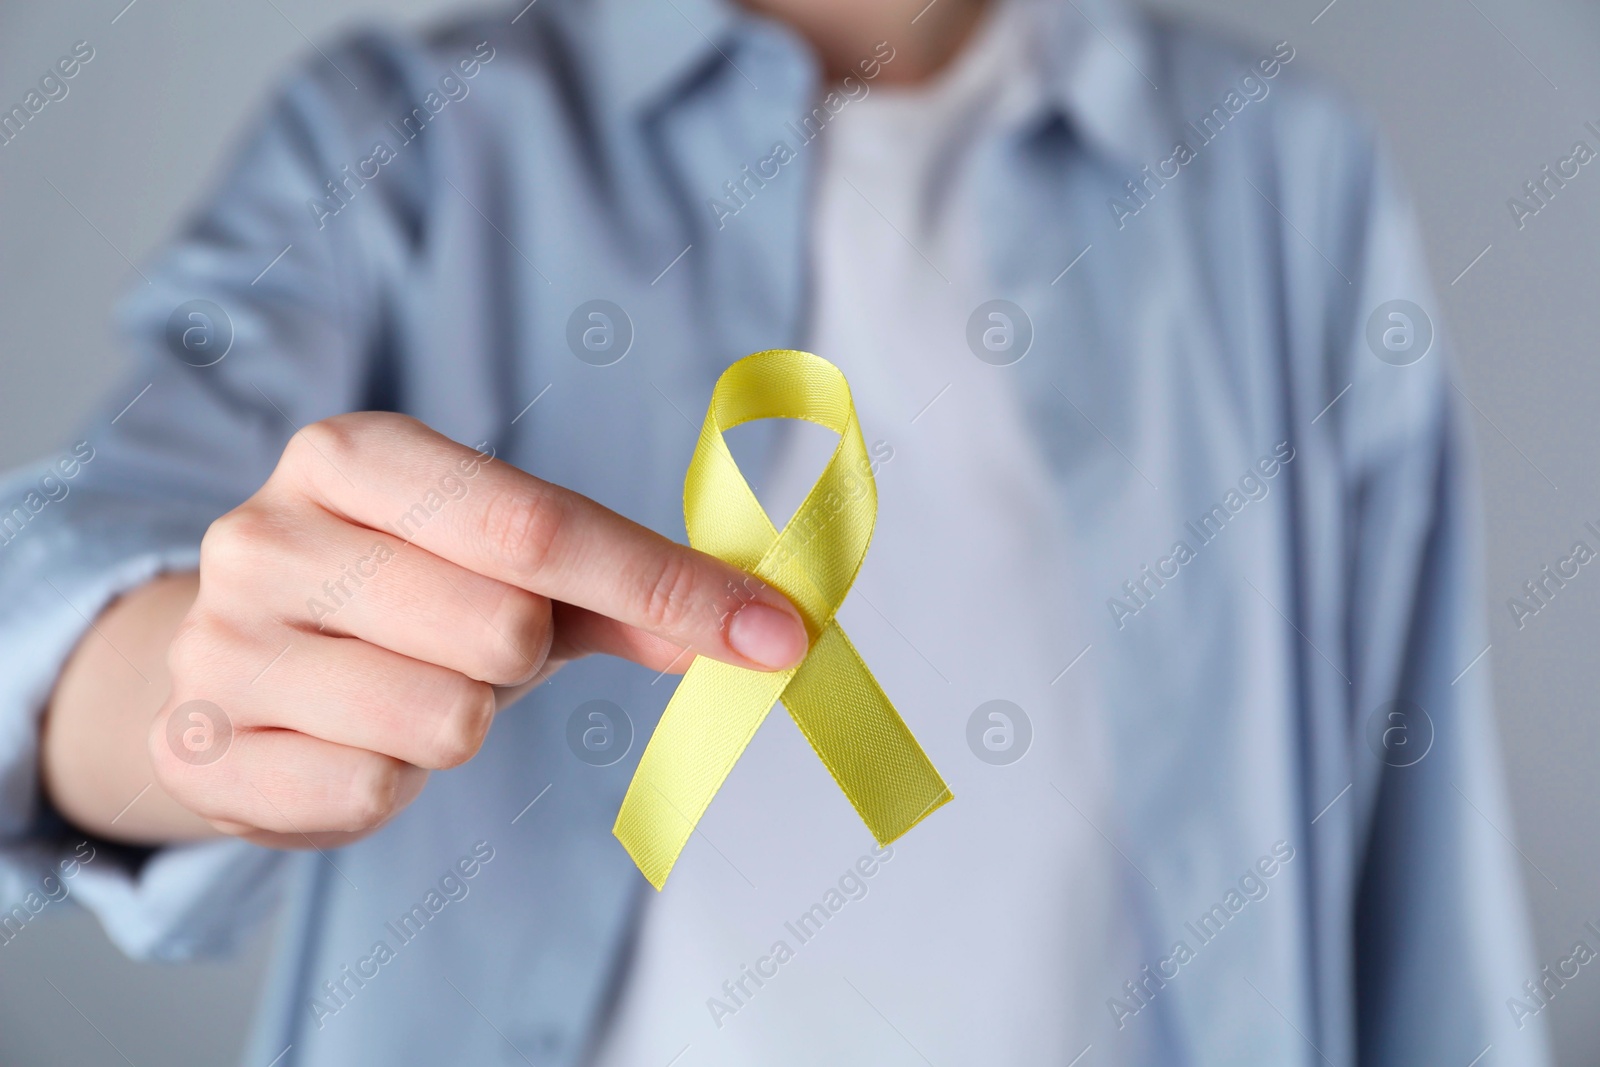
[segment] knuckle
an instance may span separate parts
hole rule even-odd
[[[485,549],[495,558],[506,562],[514,573],[535,577],[544,570],[551,560],[554,547],[564,522],[561,505],[554,494],[535,491],[500,493],[491,499],[483,512],[481,535]]]
[[[472,677],[497,685],[515,685],[533,676],[547,657],[553,638],[550,603],[545,597],[507,586],[506,591],[491,613],[481,640],[475,643],[480,661]]]
[[[379,442],[388,443],[414,434],[417,430],[427,428],[421,421],[409,415],[387,411],[357,411],[335,415],[306,428],[318,427],[328,435],[328,439],[316,438],[307,443],[340,451],[344,456],[367,443]]]
[[[339,414],[308,424],[295,433],[285,446],[280,466],[303,482],[323,481],[328,473],[350,469],[365,443],[376,437],[397,436],[404,432],[401,426],[416,423],[414,419],[393,413],[365,411]]]
[[[230,643],[230,634],[214,617],[204,610],[192,609],[181,622],[167,648],[166,661],[175,692],[193,686],[195,679],[202,677],[227,655],[227,647]]]
[[[230,791],[230,776],[225,770],[219,778],[214,765],[202,766],[183,760],[174,749],[168,732],[170,719],[182,704],[174,699],[154,719],[146,736],[146,745],[151,771],[156,784],[183,808],[207,820],[226,813],[223,799]]]
[[[671,551],[664,554],[645,578],[646,595],[643,607],[644,619],[648,627],[656,631],[677,632],[689,618],[692,596],[698,584],[697,568],[684,552]]]
[[[335,829],[353,833],[369,831],[380,826],[392,816],[397,808],[402,786],[402,766],[396,759],[375,755],[370,759],[361,761],[352,776],[343,806],[343,811]]]
[[[158,785],[182,805],[189,807],[186,797],[189,765],[176,758],[166,741],[169,718],[175,710],[175,704],[170,701],[161,713],[155,716],[146,735],[146,747],[152,770]]]
[[[315,464],[326,462],[337,464],[341,456],[347,454],[353,443],[355,428],[348,419],[342,416],[336,416],[306,425],[295,433],[286,444],[283,457],[286,464],[296,471],[308,471]]]
[[[482,746],[493,720],[495,709],[495,697],[492,685],[463,678],[450,709],[443,717],[433,745],[434,757],[432,769],[447,769],[462,765],[475,756]]]
[[[423,421],[409,414],[390,411],[367,411],[354,413],[343,417],[351,420],[355,425],[392,436],[407,436],[420,431],[427,431],[428,427]]]
[[[200,548],[200,568],[203,576],[214,577],[234,572],[259,560],[262,545],[270,536],[270,525],[253,506],[244,505],[224,514],[210,524],[202,538]]]

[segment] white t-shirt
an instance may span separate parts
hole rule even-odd
[[[956,795],[883,855],[781,705],[773,710],[705,815],[663,891],[646,902],[638,939],[595,1067],[807,1067],[842,1064],[1067,1064],[1095,1041],[1094,1065],[1142,1058],[1128,1034],[1106,1042],[1107,998],[1139,970],[1122,902],[1126,868],[1104,838],[1107,761],[1086,666],[1058,674],[1087,644],[1077,618],[1088,602],[1072,593],[1058,496],[1006,369],[980,360],[967,345],[968,318],[992,293],[971,171],[1009,112],[1037,93],[1027,4],[1000,3],[937,81],[910,88],[878,86],[845,106],[803,151],[820,153],[814,237],[814,309],[809,347],[845,371],[870,449],[878,456],[879,510],[874,540],[839,620]],[[772,470],[746,474],[780,527],[815,480],[837,438],[810,424],[788,422]],[[1021,706],[1034,735],[1024,758],[1005,766],[984,762],[968,743],[968,719],[991,699]],[[983,717],[981,731],[1003,747],[1008,720]],[[1011,714],[1010,740],[1020,747],[1024,730]]]

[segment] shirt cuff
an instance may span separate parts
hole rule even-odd
[[[166,572],[194,569],[198,563],[197,539],[109,559],[116,549],[103,541],[92,543],[73,527],[28,532],[0,548],[0,591],[8,608],[0,617],[0,769],[0,946],[17,936],[46,908],[74,899],[90,909],[118,948],[137,959],[182,960],[222,955],[232,950],[273,904],[286,855],[231,838],[148,850],[88,839],[54,814],[42,795],[38,774],[40,717],[61,669],[92,621],[114,598]]]

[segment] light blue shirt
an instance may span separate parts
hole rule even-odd
[[[203,530],[261,485],[294,428],[349,409],[395,408],[681,540],[681,484],[702,408],[722,367],[753,350],[802,344],[808,305],[809,152],[774,163],[775,142],[796,142],[822,91],[810,56],[789,30],[714,1],[548,0],[460,21],[425,37],[367,34],[327,48],[287,82],[209,198],[121,309],[134,367],[68,449],[0,483],[0,907],[39,898],[57,875],[131,955],[183,960],[222,953],[281,903],[281,944],[246,1062],[318,1067],[359,1063],[583,1064],[619,985],[644,883],[608,831],[635,762],[668,694],[650,672],[608,659],[574,663],[500,719],[478,758],[444,774],[379,835],[329,854],[276,853],[231,840],[137,855],[100,844],[91,858],[39,799],[36,720],[62,662],[108,600],[165,569],[194,567]],[[988,275],[1032,325],[1028,355],[1009,366],[1052,479],[1110,738],[1104,863],[1122,865],[1147,967],[1103,995],[1111,1029],[1138,1027],[1155,1063],[1396,1064],[1545,1061],[1540,1020],[1511,1010],[1535,977],[1492,719],[1473,473],[1413,217],[1369,128],[1303,75],[1292,48],[1241,50],[1098,1],[1048,7],[1046,92],[979,164]],[[593,698],[627,709],[637,736],[626,758],[605,768],[581,761],[567,742],[569,715]],[[930,749],[964,749],[970,706],[921,712]],[[593,300],[609,300],[621,359],[582,344]],[[995,605],[966,604],[951,625],[978,627]],[[938,974],[901,973],[908,997]],[[893,861],[915,866],[915,832]],[[1071,954],[1071,940],[1018,950]]]

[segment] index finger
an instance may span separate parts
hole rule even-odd
[[[286,449],[280,469],[316,503],[351,522],[392,533],[444,559],[499,581],[594,611],[715,659],[754,669],[785,669],[803,658],[809,641],[799,614],[780,592],[728,563],[664,537],[582,495],[543,480],[439,434],[413,418],[386,413],[360,413],[328,419],[299,431]]]

